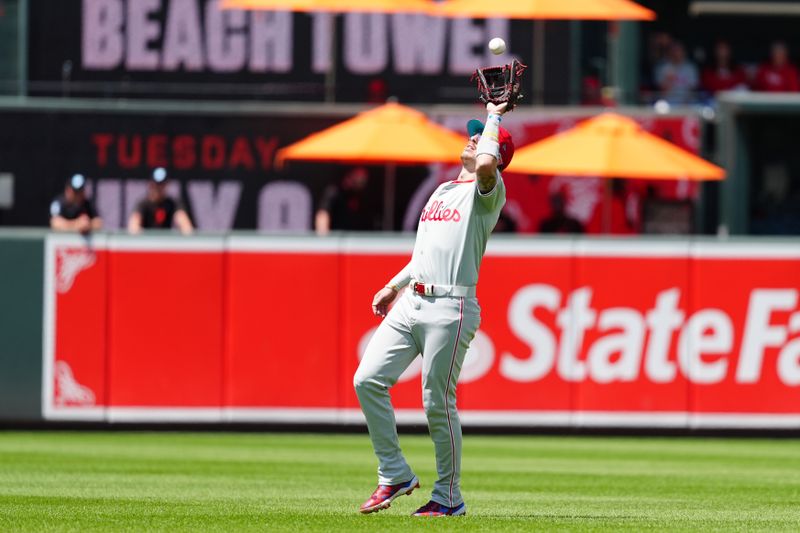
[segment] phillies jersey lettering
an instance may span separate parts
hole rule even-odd
[[[412,278],[421,282],[443,285],[476,286],[480,265],[488,239],[497,221],[506,197],[505,185],[498,171],[496,187],[487,194],[481,194],[476,180],[462,182],[452,181],[441,184],[431,196],[421,214],[410,270]]]
[[[443,202],[435,201],[430,204],[430,208],[423,209],[420,221],[423,222],[430,220],[431,221],[443,221],[447,222],[450,221],[459,222],[461,219],[461,215],[457,209],[448,209]]]

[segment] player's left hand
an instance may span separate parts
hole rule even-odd
[[[492,114],[503,115],[507,111],[508,103],[504,102],[500,104],[495,104],[490,102],[486,104],[487,112]]]
[[[397,296],[398,292],[385,286],[375,294],[372,304],[372,310],[374,315],[384,317],[387,315],[389,305],[394,301]]]

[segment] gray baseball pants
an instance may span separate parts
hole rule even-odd
[[[433,487],[432,500],[449,507],[459,506],[463,501],[460,488],[462,434],[456,406],[456,385],[467,349],[479,326],[480,320],[480,308],[476,298],[432,297],[405,291],[377,329],[369,344],[354,378],[354,386],[367,422],[369,432],[378,462],[378,484],[392,485],[410,480],[415,475],[404,458],[399,444],[394,413],[389,394],[389,390],[418,354],[422,354],[422,376],[423,404],[435,450],[438,477]]]

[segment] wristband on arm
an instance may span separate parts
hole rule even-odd
[[[502,119],[500,115],[490,113],[487,117],[483,132],[477,145],[476,152],[477,155],[486,154],[494,157],[499,161],[499,131],[500,123]]]

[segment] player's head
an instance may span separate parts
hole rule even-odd
[[[166,195],[167,171],[163,167],[159,167],[154,169],[151,175],[148,185],[148,196],[151,200],[156,201],[160,200]]]
[[[477,143],[484,129],[484,125],[481,121],[474,119],[467,122],[467,133],[469,138],[469,142],[462,153],[462,161],[465,163],[470,160],[475,161]],[[499,129],[498,141],[500,146],[498,164],[498,170],[503,171],[510,163],[513,157],[515,148],[511,135],[502,125]]]
[[[70,177],[65,186],[65,195],[68,200],[71,201],[75,199],[81,199],[85,196],[86,178],[81,174],[75,174]]]

